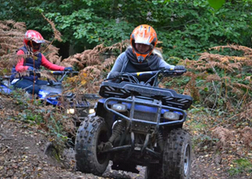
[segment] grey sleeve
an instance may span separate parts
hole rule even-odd
[[[126,55],[124,51],[123,53],[120,54],[117,58],[110,72],[107,76],[107,78],[109,78],[111,73],[116,72],[122,72],[123,65],[125,64]]]
[[[159,61],[159,68],[170,68],[168,69],[172,68],[172,69],[176,66],[172,65],[171,65],[166,62],[161,58]]]

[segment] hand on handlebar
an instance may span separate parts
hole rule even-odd
[[[30,71],[36,71],[36,68],[34,68],[30,66],[30,68],[29,66],[27,70]]]
[[[187,71],[185,67],[186,66],[180,65],[176,65],[178,66],[175,66],[174,70],[177,75],[180,75],[186,72]]]
[[[173,68],[175,69],[164,69],[163,73],[164,71],[164,76],[177,76],[181,75],[187,71],[185,67],[181,65],[178,65]]]
[[[111,72],[109,76],[109,78],[112,78],[113,79],[118,77],[122,75],[122,73],[115,71],[116,72]]]
[[[36,76],[40,77],[40,74],[38,69],[32,67],[28,67],[27,71],[28,71],[30,76]]]

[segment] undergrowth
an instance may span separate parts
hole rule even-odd
[[[50,105],[46,105],[41,101],[30,97],[25,98],[23,97],[27,95],[23,91],[19,90],[17,91],[13,91],[13,94],[11,94],[13,98],[12,102],[19,106],[18,113],[16,116],[12,116],[12,120],[13,119],[27,123],[32,126],[36,126],[39,131],[43,131],[47,136],[49,141],[53,142],[57,147],[63,148],[68,139],[68,133],[75,132],[73,127],[72,118],[62,109]]]
[[[240,173],[252,173],[252,162],[247,159],[243,158],[239,158],[241,159],[237,159],[233,161],[229,170],[229,174],[232,176],[234,176]]]

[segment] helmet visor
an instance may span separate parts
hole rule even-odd
[[[135,42],[136,44],[140,44],[151,45],[150,42],[150,37],[148,38],[144,38],[140,36],[136,36],[135,38]]]
[[[34,41],[36,43],[42,44],[40,43],[45,43],[45,40],[33,39],[30,40]]]

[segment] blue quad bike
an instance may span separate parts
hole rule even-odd
[[[100,98],[95,94],[75,94],[71,92],[64,93],[64,89],[62,85],[63,80],[67,77],[75,75],[78,75],[79,71],[45,71],[49,74],[47,79],[48,83],[45,85],[40,85],[41,89],[37,98],[47,105],[51,105],[55,106],[60,107],[68,114],[72,117],[76,130],[78,128],[83,119],[94,112],[94,106],[88,101]],[[14,86],[10,84],[10,76],[2,76],[0,79],[0,93],[7,94],[11,94],[15,90]],[[75,134],[68,134],[71,139],[68,144],[70,147],[74,147]],[[36,75],[41,76],[41,74],[46,72],[36,71]],[[49,76],[53,77],[53,80],[49,77]]]
[[[173,90],[159,88],[158,85],[164,76],[178,76],[186,72],[186,70],[177,71],[173,70],[162,69],[157,71],[153,71],[121,74],[116,81],[111,81],[107,79],[101,84],[99,94],[102,98],[98,100],[95,109],[96,113],[88,116],[83,120],[78,130],[75,142],[76,160],[76,169],[84,173],[92,173],[96,175],[101,175],[105,172],[110,160],[112,164],[111,168],[115,170],[120,170],[138,173],[137,165],[146,166],[145,179],[188,179],[190,175],[191,165],[191,158],[192,146],[190,134],[182,127],[188,114],[184,111],[189,108],[193,100],[191,96],[178,94]]]

